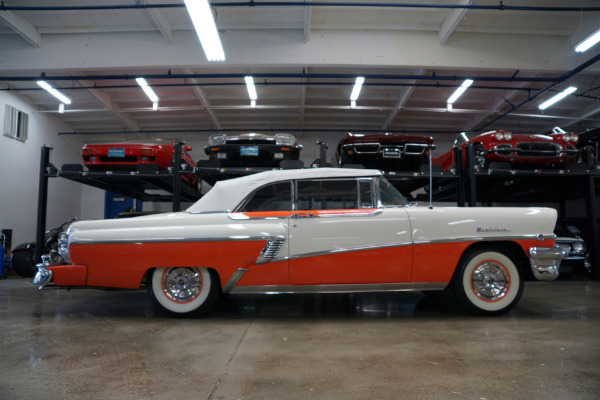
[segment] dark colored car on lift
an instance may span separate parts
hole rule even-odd
[[[338,166],[351,165],[362,165],[366,168],[390,171],[418,171],[421,165],[426,164],[430,151],[435,148],[433,137],[428,136],[404,135],[388,133],[380,134],[365,134],[347,133],[340,141],[337,147],[336,155]]]
[[[455,142],[455,147],[461,147],[463,156],[463,167],[467,157],[466,149],[468,144],[473,144],[473,150],[476,165],[483,169],[487,168],[491,162],[503,162],[508,163],[512,166],[522,168],[560,167],[572,162],[576,162],[580,151],[576,145],[579,139],[577,135],[570,132],[566,132],[559,128],[554,128],[553,132],[548,134],[514,134],[509,131],[499,130],[487,132],[469,139],[463,132]],[[452,149],[433,160],[433,165],[440,165],[444,172],[455,168],[455,151]]]
[[[299,160],[300,152],[303,148],[293,135],[285,133],[279,133],[272,135],[260,133],[245,133],[237,135],[216,134],[209,136],[208,145],[204,149],[210,160],[217,160],[220,166],[227,167],[262,167],[275,168],[279,167],[281,162],[285,160]]]
[[[596,128],[583,132],[579,133],[578,138],[577,146],[581,151],[581,162],[585,163],[589,168],[593,168],[597,169],[600,168],[600,163],[598,162],[600,153],[600,128]]]

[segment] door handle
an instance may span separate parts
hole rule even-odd
[[[314,214],[309,212],[303,213],[305,212],[300,212],[302,213],[298,213],[292,214],[292,218],[309,218],[314,216]]]

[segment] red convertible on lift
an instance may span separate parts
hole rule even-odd
[[[461,148],[463,156],[463,167],[467,157],[466,148],[468,144],[473,144],[475,163],[482,168],[487,168],[490,162],[507,162],[514,166],[522,168],[539,168],[543,166],[562,166],[570,162],[576,162],[579,152],[576,146],[579,137],[575,133],[566,132],[559,128],[554,128],[551,134],[514,134],[509,131],[499,130],[487,132],[469,139],[463,132],[455,142],[455,147]],[[432,161],[434,165],[440,165],[444,172],[456,167],[455,152],[453,148]]]
[[[85,144],[82,149],[81,152],[84,165],[91,171],[96,171],[135,170],[138,165],[149,164],[157,164],[160,170],[166,170],[172,161],[175,148],[173,142],[157,139],[153,140],[92,144]],[[187,152],[192,150],[192,146],[182,146],[181,161],[192,167],[196,166],[196,163]],[[195,185],[197,181],[197,175],[191,174],[181,174],[182,179],[191,185]]]

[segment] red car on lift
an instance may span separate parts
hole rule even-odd
[[[579,152],[576,144],[578,140],[577,134],[563,131],[559,128],[554,128],[550,134],[514,134],[509,131],[497,130],[484,133],[470,139],[463,132],[455,142],[455,147],[461,148],[463,156],[463,167],[467,157],[466,148],[469,143],[473,144],[475,164],[484,169],[488,167],[490,162],[506,162],[515,167],[523,168],[558,167],[570,162],[576,162]],[[439,165],[445,173],[455,167],[455,151],[452,149],[431,161],[435,165]]]
[[[342,167],[349,164],[360,164],[366,168],[390,171],[412,171],[419,170],[420,166],[427,163],[429,152],[435,148],[433,138],[428,136],[416,136],[387,133],[381,134],[359,134],[347,133],[340,141],[338,145],[336,155],[338,166]]]
[[[172,161],[175,147],[173,142],[169,142],[158,139],[153,140],[122,142],[95,144],[85,144],[82,149],[81,152],[84,165],[91,171],[102,171],[135,170],[138,165],[149,164],[157,164],[160,170],[166,170]],[[191,167],[195,167],[196,163],[187,152],[192,150],[192,146],[182,146],[182,152],[181,157],[182,161]],[[181,176],[183,180],[193,186],[197,184],[197,176],[193,173],[182,173]]]

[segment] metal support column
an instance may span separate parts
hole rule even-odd
[[[476,207],[476,178],[475,174],[474,151],[473,144],[469,143],[466,148],[467,152],[466,168],[468,184],[469,184],[469,207]]]
[[[174,146],[174,150],[172,170],[173,176],[173,192],[172,211],[176,212],[180,211],[181,183],[180,172],[181,164],[182,142],[177,141]]]
[[[453,148],[455,159],[456,170],[457,178],[457,206],[461,207],[465,207],[465,186],[463,162],[463,155],[461,147],[455,147]]]
[[[590,255],[592,280],[600,280],[600,241],[598,233],[598,217],[596,207],[595,178],[592,174],[588,178],[588,195],[586,198],[586,203],[587,213],[591,226],[591,242],[588,243]]]
[[[40,263],[43,250],[43,246],[45,238],[46,225],[47,209],[48,187],[48,181],[47,170],[49,163],[50,150],[53,148],[43,146],[41,150],[39,177],[38,202],[36,236],[35,259],[35,264]]]

